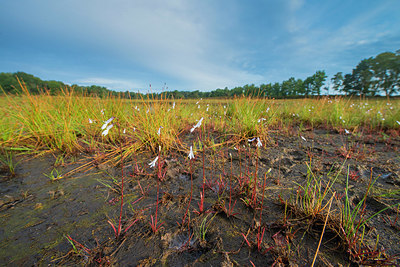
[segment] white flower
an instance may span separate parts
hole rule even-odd
[[[256,146],[259,147],[263,146],[262,145],[262,144],[259,138],[257,136],[257,142]]]
[[[104,109],[102,109],[101,112],[104,116]]]
[[[111,118],[104,122],[104,123],[101,128],[103,130],[106,128],[109,123],[113,121],[115,117],[111,117]]]
[[[248,139],[248,142],[252,142],[257,139],[256,138],[255,136],[254,138],[250,139]]]
[[[344,129],[345,133],[346,134],[350,134],[350,132],[346,129]]]
[[[268,107],[266,111],[266,113],[268,113],[270,109],[270,107]]]
[[[102,133],[103,136],[106,136],[111,128],[113,127],[113,124],[109,124],[111,125],[108,125],[104,131]]]
[[[164,127],[160,126],[157,133],[160,137],[161,132],[161,128],[162,128]]]
[[[157,156],[153,161],[148,164],[150,167],[151,168],[155,167],[156,163],[157,162],[159,157]]]
[[[302,136],[300,136],[302,140],[303,139],[305,142],[306,140],[307,139]]]
[[[126,133],[126,129],[124,129],[123,132],[124,135]]]
[[[197,128],[201,126],[203,120],[203,116],[197,123],[194,127],[193,125],[193,128],[191,128],[190,132],[192,132]]]
[[[265,121],[267,119],[263,118],[259,118],[261,119],[258,119],[258,123],[262,122],[260,121]]]
[[[175,102],[173,102],[172,110],[173,109],[175,108]]]
[[[198,109],[200,109],[200,105],[198,105]]]
[[[89,117],[89,123],[92,124],[93,122]]]
[[[189,155],[188,154],[189,159],[194,159],[194,155],[193,151],[192,146],[190,146],[190,150]]]
[[[208,106],[206,110],[208,113],[209,108]]]

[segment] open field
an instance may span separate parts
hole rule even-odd
[[[154,99],[130,100],[110,97],[105,99],[76,96],[68,90],[61,96],[32,95],[26,90],[23,96],[4,96],[0,98],[0,141],[2,165],[0,187],[0,263],[23,265],[43,264],[64,265],[139,265],[146,266],[166,264],[172,266],[197,265],[281,266],[295,264],[302,266],[334,266],[337,262],[345,266],[398,264],[400,236],[400,100],[379,100],[336,98],[281,100],[241,98],[226,100],[178,100]]]

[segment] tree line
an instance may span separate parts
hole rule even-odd
[[[7,73],[2,72],[0,75],[0,85],[3,90],[7,93],[14,94],[19,94],[22,90],[20,84],[20,82],[24,84],[31,94],[47,93],[51,95],[55,95],[60,94],[62,89],[69,88],[69,86],[60,81],[56,81],[52,80],[48,81],[44,81],[39,78],[32,75],[23,72]],[[87,86],[80,86],[75,84],[70,86],[77,94],[96,95],[102,97],[107,95],[111,93],[117,93],[109,90],[105,87],[95,85]]]
[[[382,94],[389,96],[396,94],[400,92],[400,50],[397,50],[396,53],[390,52],[385,52],[380,54],[375,57],[364,59],[352,70],[352,73],[343,75],[343,73],[339,72],[331,79],[334,89],[347,95],[374,96]]]
[[[400,50],[394,52],[385,52],[373,57],[367,59],[363,59],[349,74],[337,73],[331,79],[331,84],[326,84],[327,76],[324,70],[318,70],[312,75],[303,80],[292,77],[282,82],[263,84],[257,86],[253,84],[235,87],[231,89],[225,88],[223,89],[219,88],[209,92],[203,92],[198,90],[192,91],[165,91],[161,93],[151,93],[145,94],[126,91],[127,92],[117,92],[110,90],[105,87],[95,85],[89,86],[84,86],[74,85],[70,86],[78,94],[103,97],[111,95],[129,98],[146,98],[151,94],[153,98],[172,98],[176,99],[183,98],[228,98],[238,96],[286,98],[299,97],[318,96],[322,94],[338,94],[368,96],[384,95],[389,96],[394,95],[400,92]],[[16,94],[21,91],[18,79],[25,84],[30,93],[35,94],[43,92],[53,95],[59,94],[61,91],[69,86],[60,81],[44,81],[37,77],[23,72],[17,72],[15,73],[0,73],[0,85],[6,93]]]

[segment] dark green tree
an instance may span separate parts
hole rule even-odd
[[[371,63],[374,76],[375,80],[374,82],[375,88],[378,91],[382,90],[385,94],[387,96],[394,94],[399,91],[400,71],[400,55],[393,53],[389,52],[385,52],[380,54],[373,59]]]

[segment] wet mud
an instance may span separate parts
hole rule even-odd
[[[160,168],[148,166],[156,156],[144,151],[121,162],[95,162],[92,155],[77,155],[66,159],[61,164],[54,155],[19,159],[15,177],[10,177],[4,167],[0,174],[0,264],[5,265],[49,265],[188,266],[283,266],[287,265],[310,266],[314,258],[322,232],[324,233],[316,261],[317,266],[358,266],[362,257],[354,258],[361,251],[351,254],[340,233],[338,212],[345,197],[347,183],[349,201],[354,209],[363,199],[369,184],[373,183],[366,199],[362,215],[369,220],[363,225],[364,236],[362,244],[382,253],[379,257],[395,263],[394,257],[400,254],[400,216],[399,212],[400,192],[400,132],[375,133],[363,132],[348,134],[326,129],[302,130],[294,129],[285,133],[274,130],[258,149],[255,141],[237,140],[211,131],[204,155],[197,145],[195,149],[195,159],[190,162],[187,156],[189,151],[173,151],[159,155]],[[298,200],[310,177],[316,177],[324,189],[330,179],[336,178],[331,190],[335,192],[325,229],[325,216],[307,216]],[[121,233],[117,239],[111,223],[118,230],[120,214],[122,177],[124,177],[124,202],[121,219]],[[188,147],[198,142],[197,136],[183,133],[182,142]],[[331,195],[321,202],[326,208],[321,214],[326,214]],[[93,162],[79,172],[69,172],[88,162]],[[50,179],[56,169],[60,179]],[[202,209],[203,180],[204,184],[204,200]]]

